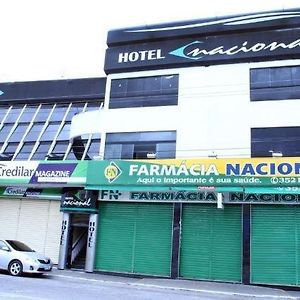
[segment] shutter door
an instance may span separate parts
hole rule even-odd
[[[299,285],[300,281],[299,275],[300,269],[300,263],[299,259],[300,251],[300,208],[297,206],[273,206],[252,206],[252,210],[251,215],[252,219],[251,232],[251,283],[257,283],[287,285]]]
[[[172,239],[172,205],[147,204],[133,203],[106,203],[102,202],[100,206],[99,223],[97,242],[96,259],[95,269],[116,272],[169,276],[170,272],[171,249]]]
[[[180,262],[180,277],[185,278],[226,281],[241,282],[241,267],[242,223],[241,206],[225,206],[224,210],[217,209],[215,205],[190,205],[188,204],[183,206],[182,219],[181,245]]]
[[[45,242],[44,253],[51,258],[54,263],[58,263],[59,250],[60,240],[61,230],[62,214],[60,211],[60,201],[50,201],[50,203],[48,213],[48,221],[46,238]]]
[[[138,213],[136,219],[136,236],[133,261],[134,261],[134,273],[166,276],[170,276],[171,257],[172,237],[172,229],[173,205],[161,204],[163,205],[144,204],[140,204],[138,208]]]
[[[19,216],[19,212],[21,203],[21,199],[4,199],[0,198],[0,237],[4,239],[16,239],[17,237],[18,222]]]
[[[62,217],[60,211],[60,201],[38,200],[28,200],[10,199],[8,200],[0,200],[0,236],[9,239],[17,239],[27,244],[38,252],[43,253],[51,257],[54,263],[58,263],[59,245]]]

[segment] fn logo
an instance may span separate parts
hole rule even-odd
[[[101,190],[100,193],[100,199],[107,200],[117,200],[120,198],[118,197],[122,195],[122,193],[118,191],[120,190]]]

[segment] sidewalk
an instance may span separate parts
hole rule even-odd
[[[203,292],[223,295],[232,296],[240,296],[261,299],[300,299],[300,291],[283,290],[283,289],[254,286],[238,284],[212,282],[174,279],[148,278],[136,278],[111,275],[107,275],[96,273],[86,273],[82,270],[71,269],[61,270],[54,268],[50,276],[53,276],[65,278],[73,278],[91,281],[97,281],[104,284],[108,284],[129,285],[139,287],[152,288],[157,288],[198,292]]]

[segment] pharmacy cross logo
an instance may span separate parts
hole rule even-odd
[[[115,162],[110,162],[110,164],[106,167],[104,171],[104,175],[108,180],[109,183],[111,183],[117,179],[122,173],[122,171]]]
[[[291,42],[287,43],[275,41],[268,43],[259,42],[251,45],[248,41],[238,44],[227,47],[223,45],[218,46],[212,49],[206,49],[203,41],[194,41],[172,51],[168,54],[192,60],[200,60],[206,56],[221,55],[233,56],[237,54],[250,53],[255,53],[265,51],[273,52],[278,49],[280,50],[285,49],[292,49],[300,46],[300,38]]]

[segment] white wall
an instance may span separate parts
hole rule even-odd
[[[206,157],[212,154],[216,154],[220,157],[249,157],[251,150],[251,127],[300,126],[299,110],[300,106],[300,100],[250,102],[250,82],[249,69],[254,68],[300,64],[300,60],[289,60],[287,61],[279,61],[256,63],[233,64],[205,67],[197,67],[152,71],[148,71],[108,75],[104,109],[98,112],[89,112],[75,116],[72,122],[71,137],[84,133],[101,132],[120,132],[143,131],[177,130],[177,158]],[[160,74],[179,74],[179,97],[178,106],[117,109],[108,110],[111,79],[133,77],[157,75]]]

